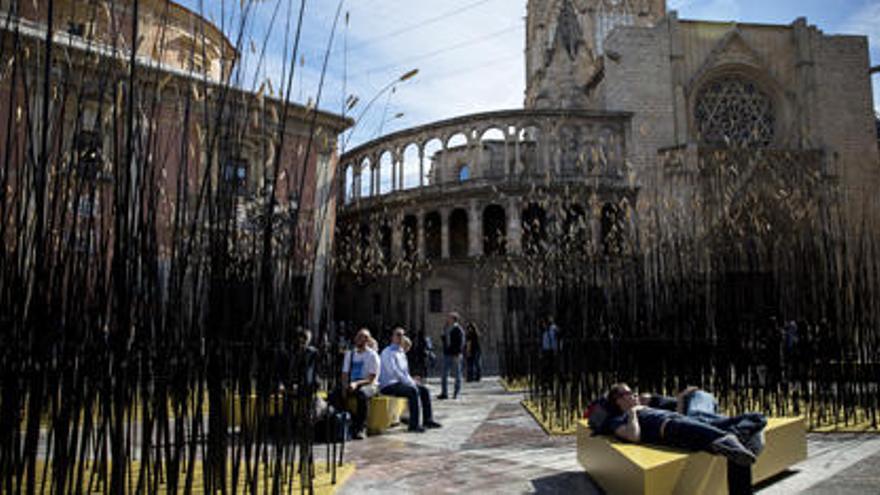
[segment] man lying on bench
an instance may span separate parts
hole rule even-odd
[[[594,403],[588,412],[589,425],[595,434],[612,435],[630,442],[674,447],[694,451],[703,451],[727,457],[732,464],[751,467],[763,446],[760,437],[767,420],[762,415],[754,413],[730,418],[717,414],[717,406],[711,394],[700,391],[692,391],[686,398],[688,403],[682,405],[681,412],[668,410],[669,400],[665,401],[667,408],[662,409],[641,404],[628,385],[622,383],[612,386],[605,399]],[[752,449],[747,448],[745,444],[751,445]]]

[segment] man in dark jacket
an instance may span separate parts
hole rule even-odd
[[[453,398],[457,399],[461,391],[462,371],[462,356],[465,344],[465,334],[460,324],[460,315],[456,312],[450,312],[447,318],[446,325],[443,337],[444,356],[441,386],[441,393],[437,398],[441,400],[448,398],[448,375],[450,370],[454,370],[455,375],[454,390]]]

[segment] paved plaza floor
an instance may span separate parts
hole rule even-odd
[[[385,434],[346,444],[346,460],[357,465],[357,472],[341,490],[339,494],[388,494],[497,493],[501,494],[528,493],[590,494],[602,493],[576,462],[574,437],[548,437],[519,404],[523,394],[505,392],[494,377],[478,383],[466,383],[463,395],[459,400],[434,401],[435,417],[445,427],[422,434],[407,433],[404,427],[398,427]],[[809,458],[768,485],[760,487],[759,494],[786,495],[794,493],[823,494],[880,494],[880,435],[811,434],[808,439]],[[430,382],[433,395],[440,391],[436,380]]]

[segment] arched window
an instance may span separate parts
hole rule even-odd
[[[458,176],[461,183],[470,179],[470,167],[466,164],[462,164],[459,168]]]
[[[483,243],[483,251],[486,256],[504,255],[506,252],[506,213],[503,207],[499,205],[490,205],[484,209],[483,218],[483,232],[484,236]]]
[[[385,266],[390,266],[392,259],[392,240],[393,236],[391,227],[387,224],[381,226],[379,230],[380,238],[380,247],[382,256],[382,260]]]
[[[426,214],[424,218],[424,225],[425,255],[427,259],[440,259],[442,255],[442,218],[440,213],[435,211]]]
[[[463,209],[454,209],[449,218],[449,247],[450,257],[455,258],[464,258],[468,256],[469,240],[469,221],[467,212]]]
[[[539,255],[544,253],[547,233],[546,229],[547,225],[545,210],[536,204],[530,204],[522,213],[522,238],[523,252],[528,255]]]
[[[775,118],[773,102],[769,95],[760,89],[757,84],[737,76],[725,76],[708,82],[697,94],[694,117],[701,141],[707,145],[726,147],[767,147],[772,144],[775,134]]]
[[[417,251],[417,244],[418,218],[414,215],[408,215],[404,218],[403,227],[402,250],[405,258],[411,261],[414,259]]]

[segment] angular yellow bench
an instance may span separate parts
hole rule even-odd
[[[223,399],[223,413],[229,426],[236,427],[242,427],[242,400],[240,394],[226,394]],[[282,414],[285,406],[284,402],[286,397],[281,393],[274,393],[267,398],[265,405],[265,414],[270,417]],[[251,424],[256,416],[258,409],[258,395],[253,393],[248,396],[246,405],[244,407],[245,422]],[[323,400],[327,400],[327,391],[318,391],[317,396]]]
[[[596,482],[610,495],[635,495],[688,494],[727,495],[727,462],[725,458],[702,452],[690,452],[669,448],[631,444],[604,436],[593,436],[586,420],[581,420],[577,427],[577,453],[579,462]],[[806,422],[804,417],[770,418],[765,431],[766,441],[765,448],[752,468],[753,480],[756,484],[778,474],[807,457]]]
[[[366,425],[367,431],[371,434],[379,434],[384,432],[390,427],[399,423],[401,416],[407,407],[407,399],[384,395],[375,395],[369,400]],[[346,405],[350,412],[356,409],[356,399],[350,397]]]
[[[384,395],[377,395],[371,398],[368,408],[367,423],[367,429],[370,434],[382,433],[391,426],[400,423],[400,419],[403,413],[407,408],[407,399]]]
[[[238,394],[228,394],[224,396],[223,405],[223,413],[226,418],[228,426],[237,427],[243,426],[243,423],[252,424],[254,419],[257,415],[258,407],[258,394],[250,394],[247,399],[246,404],[242,407],[242,397]],[[269,416],[275,416],[281,413],[284,407],[284,397],[280,394],[276,393],[267,398],[265,405],[265,414]],[[242,411],[244,411],[244,418],[242,418]]]

